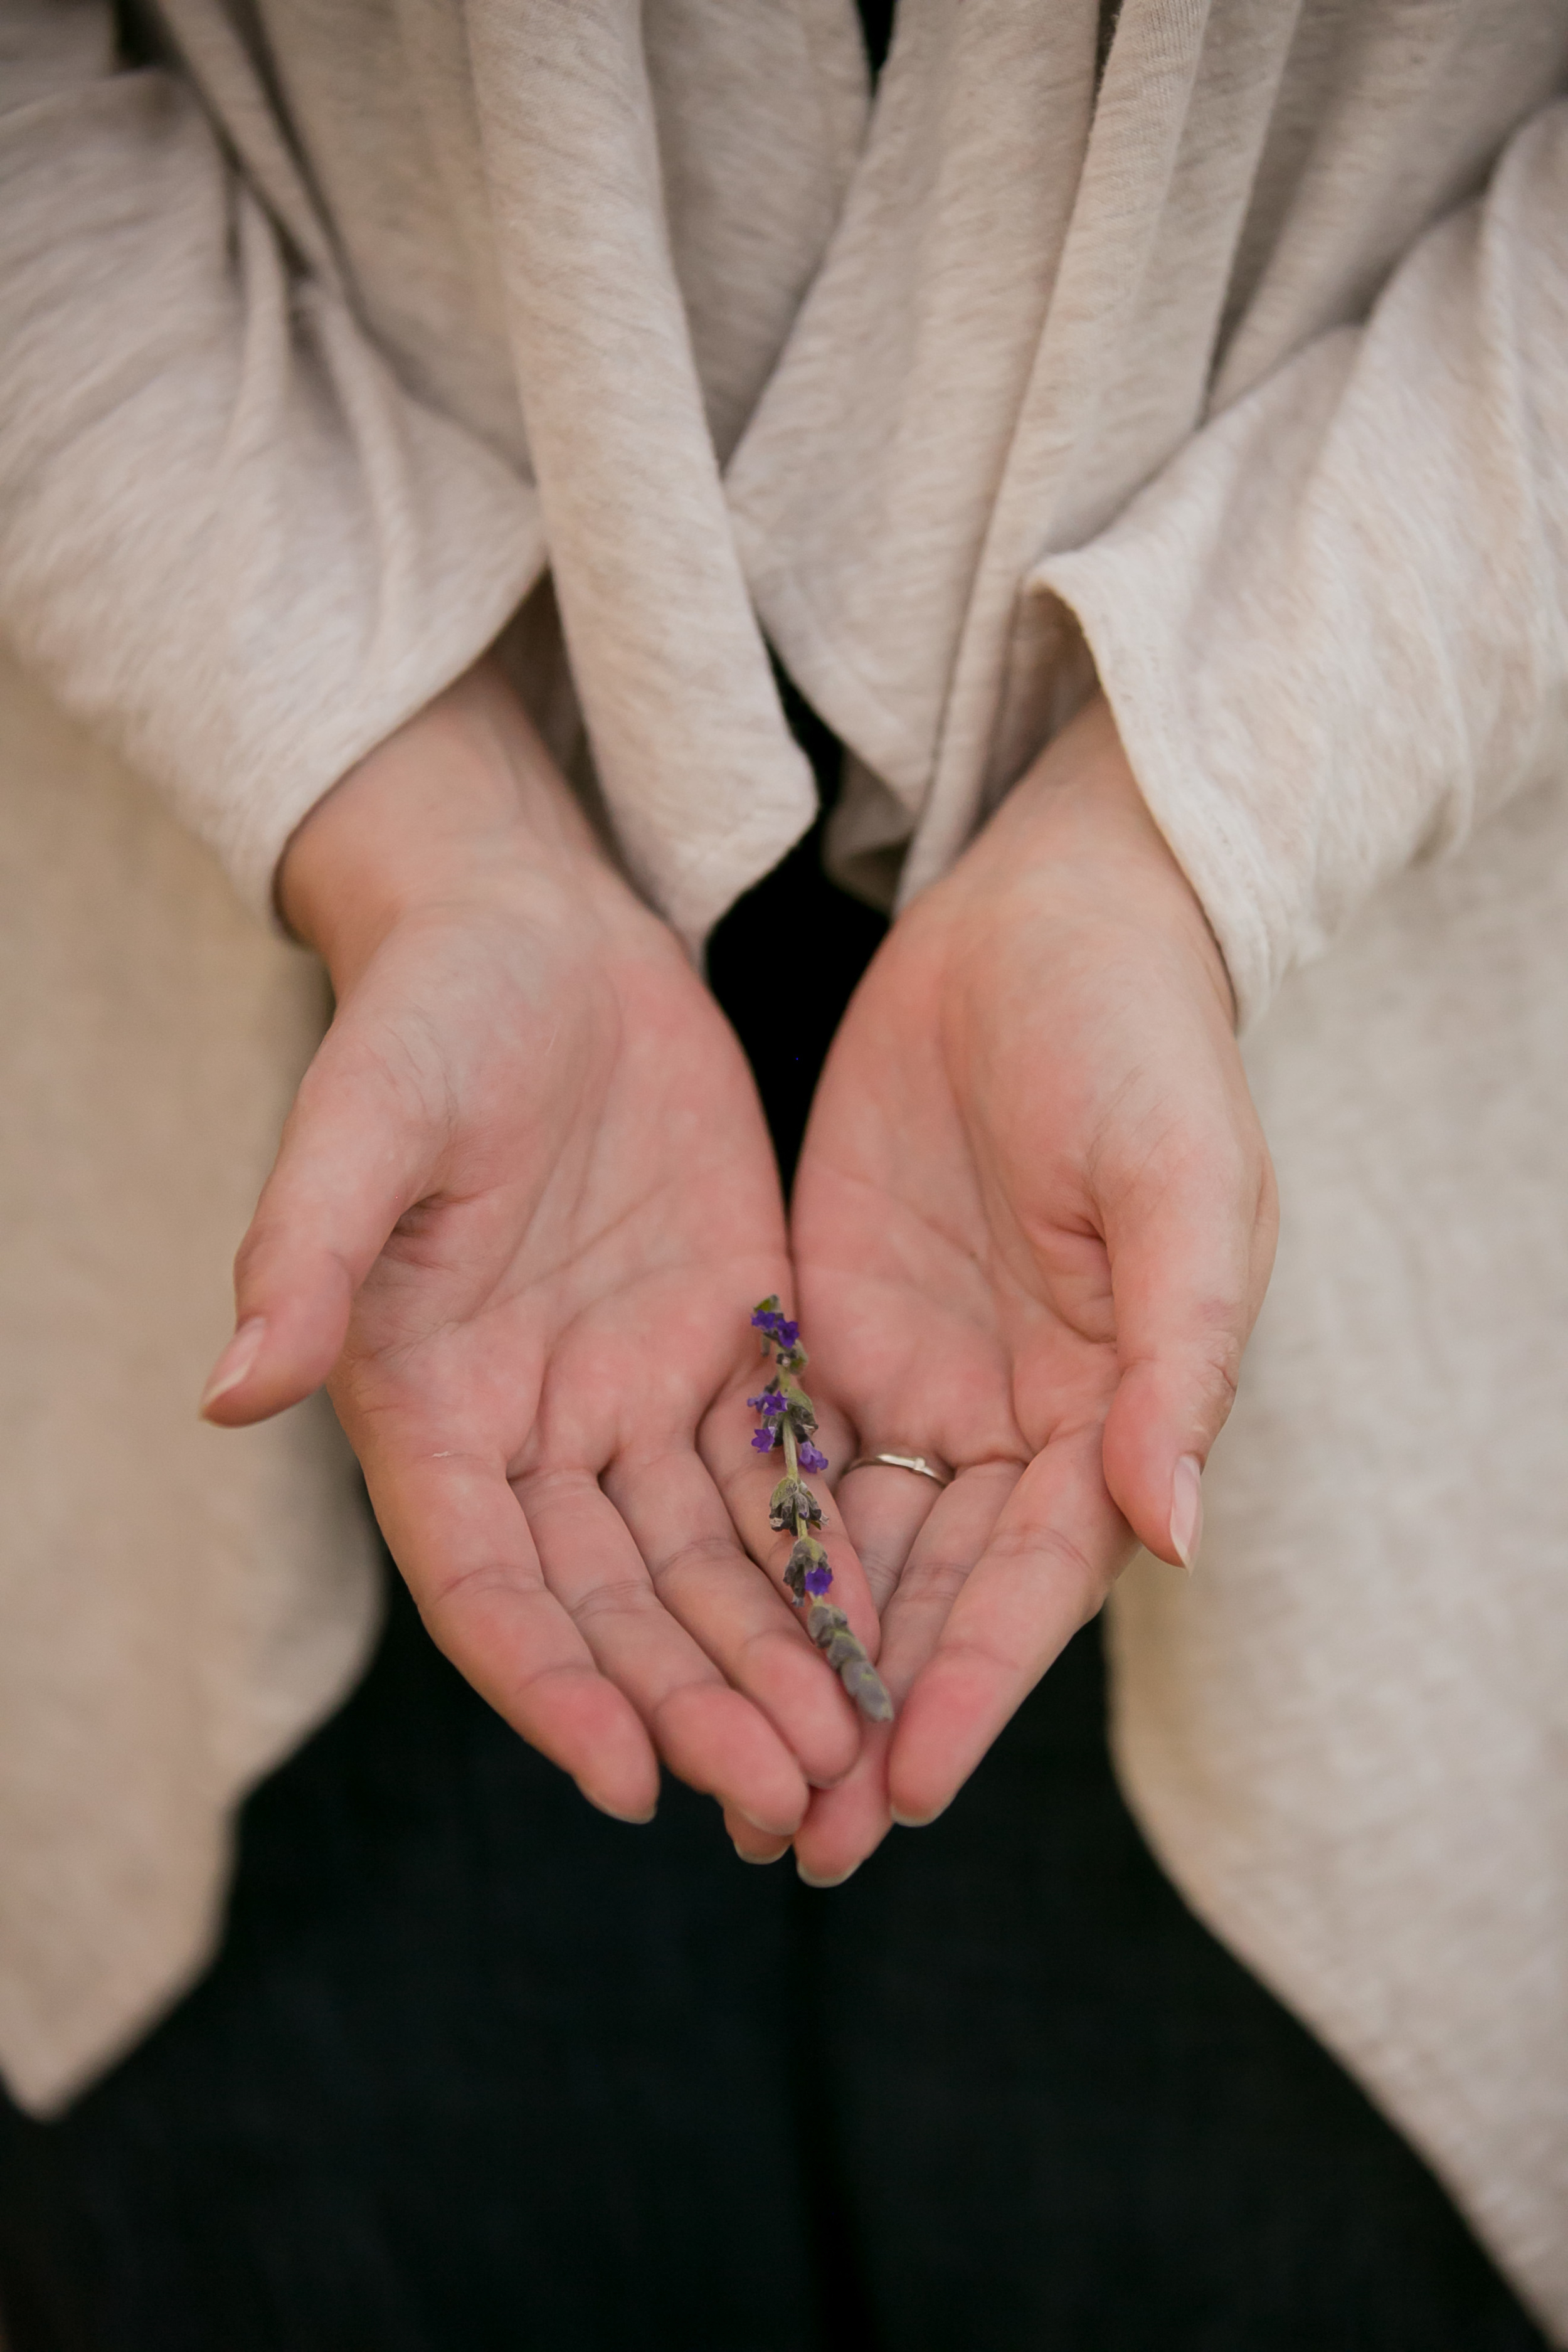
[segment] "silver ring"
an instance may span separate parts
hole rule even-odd
[[[847,1466],[844,1475],[860,1467],[879,1465],[893,1466],[928,1477],[943,1488],[952,1482],[952,1475],[937,1469],[922,1454],[907,1454],[890,1452],[880,1452],[856,1457]]]

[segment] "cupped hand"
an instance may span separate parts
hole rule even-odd
[[[1146,811],[1104,700],[1097,698],[1037,763],[953,871],[899,919],[853,1000],[823,1075],[804,1149],[793,1207],[797,1297],[814,1354],[814,1392],[842,1410],[856,1453],[919,1452],[954,1475],[946,1487],[897,1467],[858,1468],[838,1484],[837,1501],[882,1612],[879,1669],[900,1710],[845,1782],[817,1798],[795,1845],[803,1873],[833,1881],[858,1863],[892,1819],[919,1824],[941,1811],[1068,1638],[1097,1611],[1137,1539],[1166,1561],[1192,1560],[1201,1527],[1200,1472],[1231,1403],[1241,1354],[1271,1270],[1276,1225],[1273,1178],[1234,1041],[1232,1000],[1221,957],[1195,898]]]
[[[279,883],[285,918],[326,957],[338,996],[336,1018],[305,1079],[237,1265],[237,1325],[203,1406],[220,1423],[254,1422],[329,1381],[388,1542],[435,1639],[480,1692],[606,1811],[645,1819],[656,1804],[658,1760],[721,1800],[741,1827],[787,1835],[804,1816],[809,1788],[846,1774],[859,1748],[855,1713],[781,1594],[743,1549],[773,1550],[743,1396],[758,1363],[748,1309],[789,1279],[777,1171],[740,1046],[674,940],[610,868],[510,689],[486,665],[388,740],[318,807],[289,847]],[[843,1583],[874,1641],[872,1605],[846,1559]]]

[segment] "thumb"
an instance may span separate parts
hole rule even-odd
[[[342,1349],[354,1297],[402,1214],[426,1189],[432,1155],[431,1138],[386,1076],[385,1065],[334,1024],[301,1084],[274,1164],[235,1263],[236,1332],[214,1367],[200,1402],[202,1415],[219,1425],[237,1426],[261,1420],[303,1399],[324,1382]]]
[[[1105,1224],[1116,1321],[1120,1378],[1102,1434],[1104,1475],[1110,1495],[1141,1542],[1159,1558],[1191,1568],[1202,1532],[1202,1468],[1234,1402],[1241,1359],[1271,1271],[1276,1223],[1272,1171],[1259,1137],[1254,1152],[1236,1150],[1226,1166],[1207,1158],[1185,1168],[1174,1181],[1143,1181]]]

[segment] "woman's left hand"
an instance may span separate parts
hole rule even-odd
[[[1043,756],[954,870],[899,919],[853,1000],[823,1075],[797,1178],[793,1226],[801,1316],[813,1352],[813,1395],[844,1417],[837,1454],[921,1453],[956,1474],[945,1488],[904,1469],[873,1465],[843,1476],[837,1497],[883,1613],[879,1668],[900,1708],[846,1781],[815,1797],[795,1852],[813,1881],[832,1883],[861,1861],[894,1819],[918,1824],[941,1811],[1070,1635],[1098,1610],[1137,1539],[1171,1562],[1196,1547],[1202,1465],[1230,1406],[1240,1358],[1271,1270],[1277,1214],[1271,1171],[1234,1040],[1230,984],[1200,906],[1147,812],[1104,701],[1098,698]]]

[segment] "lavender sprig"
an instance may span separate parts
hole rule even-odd
[[[827,1470],[827,1458],[814,1443],[818,1425],[812,1402],[797,1380],[807,1361],[796,1322],[784,1315],[776,1294],[762,1301],[750,1318],[762,1334],[763,1357],[773,1360],[773,1375],[760,1393],[746,1400],[760,1418],[751,1444],[760,1454],[783,1449],[786,1471],[770,1499],[770,1525],[795,1538],[783,1577],[796,1608],[805,1610],[805,1629],[866,1717],[879,1723],[892,1719],[892,1702],[862,1643],[849,1628],[845,1612],[824,1599],[833,1580],[826,1552],[815,1531],[823,1524],[821,1505],[800,1474],[815,1475]]]

